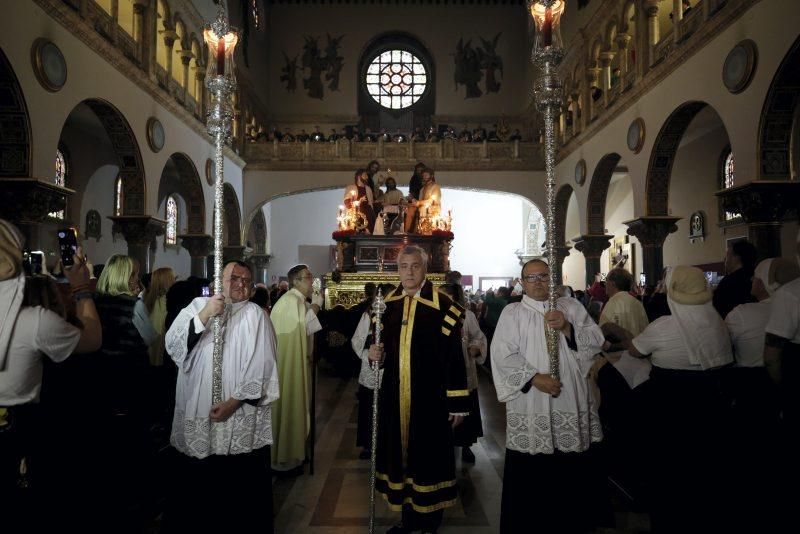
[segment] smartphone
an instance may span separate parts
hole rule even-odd
[[[202,296],[205,297],[211,297],[210,286],[203,286],[202,289]]]
[[[641,286],[645,286],[646,284],[646,274],[644,273],[640,273],[639,278],[639,285]]]
[[[31,275],[35,275],[42,274],[42,268],[44,261],[44,253],[40,251],[32,251],[29,253],[30,263],[30,269]]]
[[[73,228],[59,229],[57,235],[58,235],[60,254],[62,265],[66,267],[74,264],[74,256],[77,250],[77,230]]]

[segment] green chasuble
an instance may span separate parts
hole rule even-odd
[[[272,412],[273,445],[271,451],[273,470],[287,470],[301,465],[306,455],[305,446],[310,427],[309,405],[310,401],[310,373],[308,356],[309,344],[308,336],[319,329],[319,324],[314,318],[315,329],[308,333],[306,325],[307,310],[304,296],[298,290],[293,288],[283,295],[274,306],[270,315],[277,339],[277,363],[280,388],[280,398],[273,403]]]
[[[391,509],[399,511],[404,504],[410,504],[417,513],[429,513],[454,505],[457,499],[452,429],[448,418],[449,414],[466,414],[470,405],[461,338],[462,311],[445,295],[435,290],[430,281],[426,281],[418,294],[413,297],[406,296],[401,287],[386,297],[386,313],[383,317],[384,372],[380,390],[379,407],[376,489],[388,502]]]

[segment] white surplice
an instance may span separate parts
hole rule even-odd
[[[559,356],[560,379],[563,385],[560,395],[555,398],[533,387],[525,394],[521,391],[536,373],[548,374],[550,366],[546,340],[544,315],[549,307],[547,301],[538,301],[523,295],[522,302],[509,304],[503,309],[495,331],[490,350],[492,368],[498,399],[506,404],[507,420],[507,449],[532,454],[551,454],[556,450],[564,452],[581,452],[587,450],[591,444],[602,440],[600,421],[591,393],[588,375],[595,354],[600,352],[604,339],[602,331],[594,322],[578,300],[571,298],[559,298],[557,306],[574,328],[574,339],[577,350],[573,351],[564,335],[560,333]]]
[[[226,422],[212,423],[208,417],[212,404],[213,331],[210,320],[206,328],[197,317],[209,298],[199,297],[182,310],[167,333],[165,341],[166,349],[178,367],[175,409],[170,443],[182,453],[198,458],[204,458],[210,455],[225,455],[246,453],[272,443],[271,403],[279,397],[279,384],[275,356],[276,352],[275,337],[271,321],[264,311],[257,305],[246,301],[227,305],[224,315],[223,346],[222,399],[258,400],[256,405],[244,402]],[[192,323],[195,332],[202,335],[190,352],[187,343]]]

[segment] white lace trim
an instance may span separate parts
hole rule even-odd
[[[375,376],[368,359],[362,359],[362,363],[359,375],[359,384],[371,390],[375,390]],[[382,381],[383,369],[379,370],[379,386]]]
[[[170,442],[173,446],[182,453],[201,459],[211,455],[229,455],[246,453],[273,443],[271,423],[271,405],[253,407],[245,404],[223,423],[213,423],[207,418],[186,419],[184,411],[175,409]]]
[[[552,454],[556,449],[562,452],[582,452],[588,449],[592,443],[601,441],[603,437],[599,417],[595,410],[576,412],[554,411],[550,413],[540,413],[531,415],[511,412],[507,412],[507,448],[517,451],[532,454]]]

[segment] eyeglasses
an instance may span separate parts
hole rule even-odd
[[[231,275],[228,279],[229,280],[231,284],[239,284],[243,285],[248,286],[252,283],[252,279],[240,277],[235,275]]]
[[[547,281],[549,278],[549,273],[542,273],[538,274],[530,274],[523,277],[525,281],[530,283]]]
[[[311,274],[310,274],[299,277],[300,281],[301,280],[313,279],[313,275]]]

